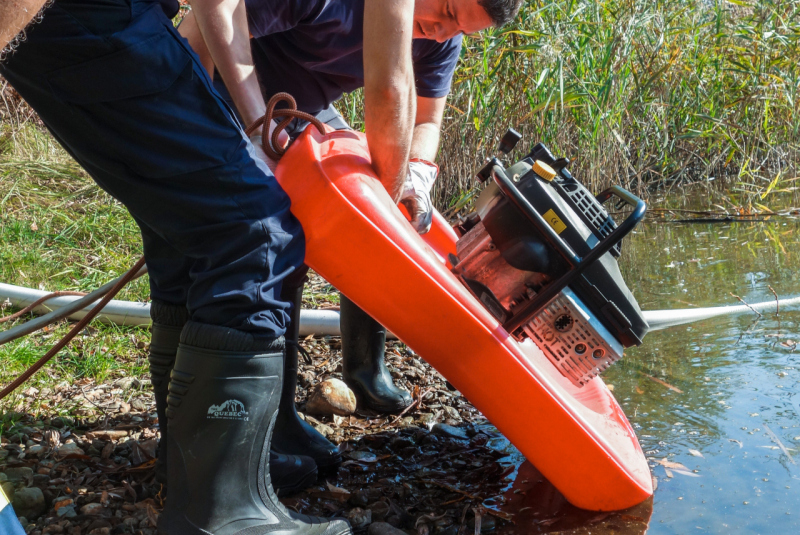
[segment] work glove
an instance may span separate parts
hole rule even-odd
[[[425,160],[417,159],[409,160],[408,174],[403,186],[403,190],[399,202],[405,206],[411,218],[410,223],[419,234],[425,234],[430,230],[432,222],[433,208],[430,197],[430,192],[438,173],[438,166]]]

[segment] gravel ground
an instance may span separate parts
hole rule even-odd
[[[429,534],[475,533],[474,520],[479,517],[483,532],[507,521],[510,516],[490,509],[499,503],[515,466],[507,460],[507,454],[489,447],[493,434],[478,412],[436,372],[397,342],[387,345],[387,363],[397,383],[413,393],[415,403],[406,414],[391,417],[359,412],[349,416],[304,416],[313,425],[341,448],[346,459],[338,474],[320,478],[316,486],[283,502],[296,511],[327,516],[347,516],[359,532],[389,524],[410,533]],[[0,483],[10,497],[29,534],[103,535],[113,533],[156,534],[155,525],[165,499],[161,486],[155,482],[153,467],[159,432],[151,389],[145,380],[127,377],[102,385],[88,379],[61,383],[41,391],[29,386],[14,411],[3,414],[4,431],[0,440]],[[303,411],[308,388],[328,378],[342,376],[339,338],[303,340],[311,362],[301,362],[298,391],[298,409]],[[42,407],[57,407],[68,402],[77,416],[36,419],[30,414],[42,414]]]

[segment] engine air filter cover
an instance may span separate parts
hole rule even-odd
[[[527,324],[522,329],[531,337],[560,372],[577,386],[582,386],[605,370],[622,357],[623,347],[609,331],[591,313],[581,300],[569,288],[565,288]]]

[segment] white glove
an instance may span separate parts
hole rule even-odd
[[[419,159],[411,159],[409,163],[408,175],[404,183],[402,194],[399,202],[405,206],[411,218],[410,222],[419,234],[425,234],[431,229],[433,209],[430,197],[430,192],[438,173],[438,166],[430,162]]]

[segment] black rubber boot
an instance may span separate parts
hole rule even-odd
[[[384,361],[386,337],[386,329],[345,296],[341,294],[340,303],[340,322],[342,337],[343,381],[354,391],[360,408],[367,408],[382,413],[399,413],[413,403],[410,393],[394,385],[391,375]]]
[[[352,533],[347,521],[306,516],[289,511],[280,504],[270,484],[268,467],[271,436],[279,404],[282,383],[284,339],[260,340],[247,333],[222,327],[190,322],[184,328],[169,386],[167,415],[169,420],[168,469],[169,495],[158,523],[158,535],[344,535]]]
[[[337,447],[328,440],[309,424],[300,418],[296,410],[295,397],[297,381],[299,344],[299,319],[303,287],[306,279],[303,275],[299,280],[284,282],[280,298],[293,304],[290,323],[286,333],[286,356],[284,364],[283,390],[281,396],[279,413],[276,421],[272,447],[277,453],[302,455],[313,458],[320,472],[328,472],[336,470],[343,460]]]
[[[316,463],[313,458],[303,455],[290,455],[278,453],[272,450],[269,457],[269,469],[271,482],[278,496],[283,497],[290,496],[311,487],[318,481],[318,471]]]
[[[150,314],[152,319],[151,340],[148,359],[161,437],[159,444],[155,469],[155,479],[165,485],[167,480],[166,451],[168,430],[166,414],[166,402],[170,372],[172,371],[182,329],[189,318],[188,312],[185,306],[173,305],[154,300],[151,304]]]
[[[167,456],[166,452],[168,428],[166,414],[169,375],[173,368],[176,353],[179,345],[181,332],[188,319],[188,312],[185,306],[172,305],[154,300],[151,305],[151,318],[153,319],[149,359],[151,376],[161,436],[155,468],[155,478],[160,484],[167,485]],[[317,480],[317,466],[312,458],[303,456],[275,454],[270,456],[270,472],[273,485],[279,497],[287,496],[301,491],[315,484]]]

